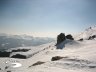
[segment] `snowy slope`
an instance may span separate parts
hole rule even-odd
[[[67,41],[63,49],[62,50],[56,49],[55,42],[49,43],[50,44],[46,44],[39,46],[37,46],[33,48],[29,47],[29,49],[32,49],[28,52],[25,52],[25,56],[26,55],[30,53],[32,54],[35,53],[31,58],[25,59],[8,58],[0,58],[0,68],[3,70],[0,70],[0,72],[4,72],[8,71],[15,72],[78,72],[76,71],[81,72],[95,72],[96,70],[96,57],[95,59],[96,55],[96,40],[84,40],[83,42],[75,41]],[[10,63],[15,63],[13,62],[18,62],[22,64],[22,67],[16,68],[12,68],[12,66],[10,66]],[[63,57],[62,59],[55,61],[51,61],[52,57],[56,57],[54,56],[59,56]],[[32,65],[37,62],[39,61],[44,62],[40,65],[38,65],[32,66]],[[9,65],[7,69],[5,69],[7,65]],[[5,63],[7,60],[8,64]],[[65,43],[64,41],[63,43]],[[28,50],[28,47],[27,48]]]
[[[76,41],[77,40],[83,38],[83,39],[87,39],[91,36],[96,35],[96,26],[91,26],[93,27],[90,27],[86,29],[85,30],[85,31],[80,33],[75,36]]]
[[[56,42],[52,42],[52,43],[45,44],[38,46],[23,47],[19,47],[6,50],[6,51],[11,52],[10,57],[1,58],[0,56],[0,72],[96,72],[96,39],[88,40],[89,37],[93,35],[96,35],[96,26],[92,26],[94,27],[91,27],[87,29],[83,32],[75,36],[75,40],[67,40],[56,46]],[[11,57],[16,54],[23,55],[27,57],[26,59],[12,58]],[[22,66],[14,68],[12,67],[15,66],[11,63],[20,63]],[[79,39],[82,38],[85,40],[81,41],[76,41]],[[53,61],[53,59],[55,56],[55,60],[57,56],[58,58],[57,60]],[[56,49],[57,47],[61,48],[63,49]],[[22,51],[22,49],[24,50],[24,49],[29,51]]]

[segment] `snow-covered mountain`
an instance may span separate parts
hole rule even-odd
[[[76,35],[75,38],[77,40],[82,39],[80,38],[87,39],[91,36],[96,35],[96,26],[92,26],[90,27],[86,29],[84,29],[86,30]]]
[[[88,36],[89,37],[96,34],[95,29],[96,27],[91,27],[93,28],[89,28],[81,34],[78,36],[77,34],[78,39],[80,38],[78,37],[85,38],[83,41],[73,40],[66,39],[66,40],[61,43],[60,44],[56,45],[56,41],[49,43],[38,46],[22,47],[12,48],[5,51],[5,54],[9,53],[9,58],[8,56],[3,58],[1,56],[0,59],[0,72],[95,72],[96,70],[96,40],[94,39],[88,40]],[[62,47],[62,49],[57,49],[57,46],[60,47]],[[18,67],[16,67],[16,63],[19,63]],[[84,35],[85,35],[85,37],[81,36]],[[15,62],[15,66],[14,64]]]
[[[0,70],[1,68],[0,72],[10,72],[8,71],[13,72],[78,72],[76,71],[81,72],[95,72],[96,70],[96,56],[95,58],[96,54],[96,40],[85,40],[81,42],[82,41],[72,41],[68,40],[65,45],[63,49],[62,50],[56,49],[55,42],[34,47],[25,47],[15,48],[15,51],[14,49],[10,49],[9,52],[12,51],[14,52],[11,53],[10,58],[7,57],[3,58],[1,56],[0,61]],[[17,54],[28,57],[29,55],[30,57],[26,59],[12,58],[11,57],[13,56],[17,55]],[[12,64],[13,63],[18,63],[22,64],[22,66],[14,68]],[[29,51],[23,52],[19,50],[22,49],[29,49]],[[17,48],[17,53],[16,51]],[[63,43],[65,43],[64,41]],[[6,63],[7,61],[7,65]]]
[[[25,35],[10,35],[6,34],[2,33],[4,34],[0,34],[0,50],[5,50],[6,49],[19,47],[28,46],[36,46],[41,45],[47,43],[49,43],[55,40],[53,38],[43,37],[36,37]]]

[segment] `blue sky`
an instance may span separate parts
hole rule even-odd
[[[84,31],[84,29],[90,26],[92,26],[96,24],[96,1],[94,0],[0,0],[0,33],[17,34],[27,34],[35,36],[46,37],[55,37],[61,32],[63,32],[67,34],[72,33],[77,33],[83,31]]]

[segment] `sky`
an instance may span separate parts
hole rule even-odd
[[[82,31],[90,26],[94,26],[96,23],[96,0],[0,0],[0,33],[15,34],[24,34],[31,35],[39,37],[55,37],[60,33],[62,32],[66,34],[78,33]]]

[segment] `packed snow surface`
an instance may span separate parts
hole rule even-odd
[[[63,42],[65,45],[60,44],[59,46],[61,47],[63,46],[63,48],[64,49],[55,49],[58,48],[54,45],[57,43],[54,42],[47,44],[42,45],[34,47],[21,47],[21,49],[31,49],[27,52],[13,52],[13,54],[17,54],[20,53],[18,54],[28,55],[33,54],[30,58],[26,59],[10,58],[0,58],[0,70],[1,68],[0,72],[5,72],[9,71],[14,72],[95,72],[96,70],[96,40],[85,40],[81,42],[79,41],[73,41],[67,40],[66,42]],[[23,65],[20,67],[14,68],[12,67],[12,63],[19,63]],[[54,61],[51,61],[52,57],[56,57],[54,56],[58,56],[62,57],[62,59]],[[39,64],[35,65],[32,65],[38,63],[39,61]],[[9,52],[11,50],[10,48]],[[41,62],[41,65],[40,63]]]

